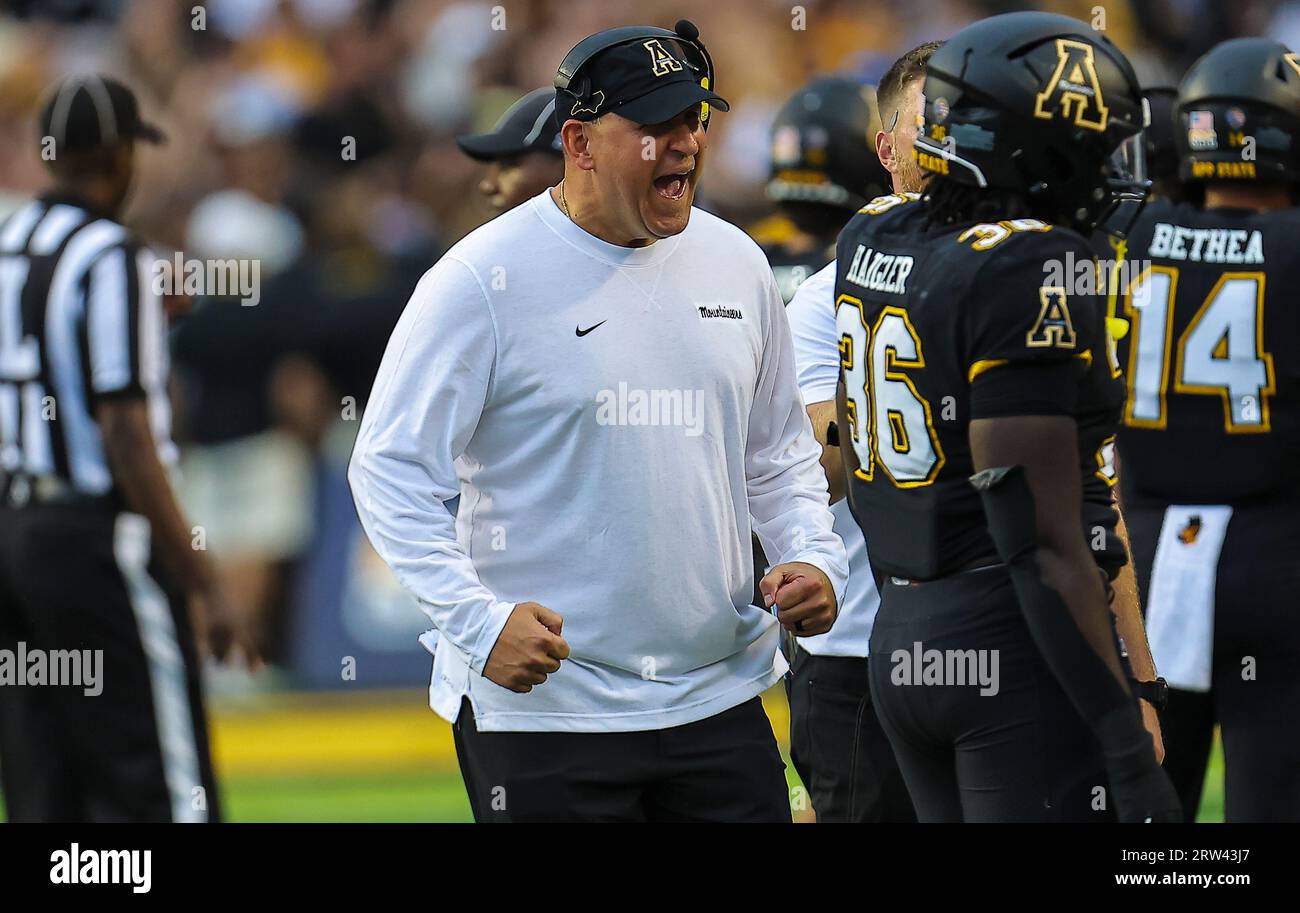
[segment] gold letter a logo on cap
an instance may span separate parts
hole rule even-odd
[[[672,56],[662,45],[660,39],[656,38],[645,42],[643,46],[647,49],[650,54],[654,76],[663,76],[683,69],[682,63]]]

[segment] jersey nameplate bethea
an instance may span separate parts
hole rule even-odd
[[[1189,228],[1162,222],[1155,225],[1148,253],[1151,257],[1199,262],[1239,264],[1243,263],[1260,264],[1264,262],[1262,233],[1258,230],[1207,228]]]

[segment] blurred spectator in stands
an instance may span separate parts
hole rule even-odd
[[[237,605],[246,606],[254,616],[249,622],[265,651],[272,646],[271,609],[279,600],[286,566],[303,550],[311,529],[310,458],[300,441],[274,426],[265,397],[271,370],[280,354],[270,329],[264,294],[276,278],[304,255],[304,230],[297,217],[284,203],[292,165],[291,131],[300,113],[295,100],[268,78],[245,77],[228,84],[212,101],[210,145],[217,153],[221,177],[218,188],[199,201],[190,214],[183,251],[187,260],[233,259],[257,263],[260,283],[254,306],[207,288],[174,334],[174,356],[189,447],[183,450],[181,496],[187,511],[203,527],[209,546],[224,557],[219,569]],[[264,654],[274,662],[274,649]]]

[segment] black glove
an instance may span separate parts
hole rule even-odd
[[[1180,823],[1183,819],[1181,802],[1167,775],[1157,762],[1150,736],[1142,729],[1141,737],[1124,739],[1128,747],[1121,749],[1103,747],[1110,785],[1111,797],[1120,823]],[[1120,721],[1117,714],[1110,714],[1102,727],[1103,732],[1110,729],[1117,738],[1119,729],[1132,730],[1128,720]],[[1103,746],[1109,741],[1113,745],[1119,738],[1103,739]]]

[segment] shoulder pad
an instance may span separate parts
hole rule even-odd
[[[881,215],[901,205],[916,202],[921,198],[919,193],[905,191],[897,194],[889,194],[876,197],[859,210],[860,214],[875,215]]]
[[[1060,229],[1048,223],[1035,219],[1010,219],[971,225],[956,234],[955,239],[957,243],[962,244],[980,252],[990,251],[1011,240],[1033,234],[1059,233]],[[1015,246],[1022,248],[1028,246],[1023,242]]]

